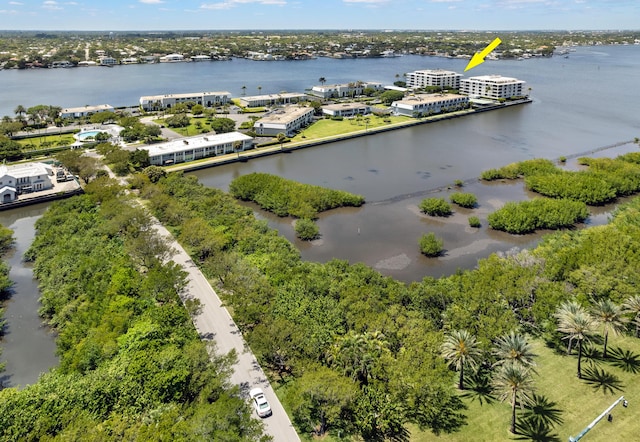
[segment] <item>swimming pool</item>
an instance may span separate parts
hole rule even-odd
[[[87,139],[91,137],[95,138],[97,134],[102,133],[108,133],[108,132],[101,130],[91,130],[87,131],[81,132],[75,135],[75,138],[80,141],[87,141]]]

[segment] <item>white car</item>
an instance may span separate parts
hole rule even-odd
[[[249,394],[252,400],[256,412],[259,417],[266,417],[271,415],[272,411],[270,406],[262,389],[258,388],[253,388]]]

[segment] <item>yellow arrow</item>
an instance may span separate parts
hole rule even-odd
[[[495,38],[487,47],[480,52],[476,52],[471,59],[466,67],[464,71],[471,69],[485,62],[484,58],[496,48],[501,42],[500,38]]]

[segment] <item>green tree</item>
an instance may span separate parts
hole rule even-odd
[[[583,308],[575,301],[565,301],[557,308],[554,314],[556,321],[560,321],[575,314]],[[573,340],[573,336],[567,336],[567,354],[571,354]]]
[[[204,110],[204,106],[200,105],[201,104],[196,104],[191,108],[191,112],[194,116],[198,116],[203,114]]]
[[[518,364],[530,369],[535,366],[534,358],[537,356],[533,351],[532,345],[528,343],[525,337],[512,331],[508,334],[500,337],[496,340],[492,353],[497,359],[497,365],[512,364]]]
[[[443,241],[437,237],[433,232],[426,233],[428,234],[423,234],[419,240],[419,245],[421,253],[429,257],[434,257],[438,256],[442,253],[443,247]]]
[[[625,315],[626,314],[632,315],[632,321],[635,326],[635,333],[636,337],[640,337],[640,295],[633,295],[628,298],[623,305]]]
[[[92,124],[102,124],[115,121],[119,117],[113,112],[105,111],[103,112],[98,112],[91,115],[89,119]]]
[[[280,144],[281,150],[283,150],[283,144],[284,142],[287,138],[285,133],[281,132],[280,131],[277,135],[277,139]]]
[[[318,81],[321,85],[324,85],[326,82],[326,78],[324,77],[320,77]]]
[[[532,402],[532,396],[534,389],[530,369],[518,364],[503,364],[494,375],[492,381],[492,385],[500,401],[509,400],[512,411],[511,415],[510,432],[516,435],[516,407],[519,403],[521,408]]]
[[[558,321],[558,326],[557,330],[565,335],[564,339],[572,339],[578,341],[578,351],[577,374],[578,378],[582,379],[581,368],[581,362],[583,346],[583,342],[593,335],[597,324],[596,321],[584,308],[580,307],[574,312],[568,312],[556,316]]]
[[[626,319],[623,315],[623,311],[621,307],[617,305],[608,299],[604,299],[595,301],[591,309],[591,312],[597,323],[601,326],[604,340],[603,347],[603,358],[607,358],[607,348],[609,333],[616,335],[620,334],[626,328]]]
[[[473,369],[477,366],[482,355],[481,351],[475,337],[465,330],[453,330],[445,336],[441,349],[441,353],[444,359],[456,370],[460,372],[458,384],[458,389],[464,390],[464,374],[465,366]]]
[[[420,201],[419,207],[422,212],[432,216],[447,216],[452,213],[450,205],[442,198],[427,198]]]
[[[308,241],[318,238],[319,234],[319,228],[313,220],[303,218],[296,220],[295,225],[295,229],[296,235],[299,239]]]
[[[367,385],[382,369],[381,364],[385,355],[388,354],[388,345],[385,336],[379,331],[372,332],[358,333],[351,331],[345,335],[338,338],[330,350],[328,357],[331,365],[342,370],[344,375],[349,377],[357,381],[362,385]]]
[[[307,371],[295,381],[294,386],[286,397],[291,405],[294,420],[304,431],[311,431],[321,438],[333,426],[348,426],[347,422],[342,422],[349,414],[350,408],[358,393],[357,386],[353,380],[343,376],[326,367],[320,367]]]

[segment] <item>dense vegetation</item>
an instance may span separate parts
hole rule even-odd
[[[251,173],[234,179],[230,185],[230,193],[237,198],[246,201],[252,201],[256,203],[262,208],[272,212],[279,216],[294,216],[300,218],[315,219],[320,212],[339,207],[348,206],[361,206],[364,202],[364,198],[358,195],[354,195],[344,191],[327,189],[319,186],[299,183],[276,176],[264,173]]]
[[[476,206],[477,202],[477,198],[474,194],[470,193],[460,192],[454,192],[449,197],[451,202],[465,208],[472,208]]]
[[[443,241],[435,236],[434,232],[430,232],[426,234],[423,234],[419,240],[419,245],[421,253],[429,257],[433,257],[437,256],[441,254],[443,250]]]
[[[298,219],[295,224],[295,229],[296,235],[299,239],[306,240],[312,240],[318,238],[319,234],[319,229],[313,220],[306,219]]]
[[[37,236],[26,257],[34,261],[34,273],[39,280],[42,293],[41,315],[58,331],[59,367],[46,374],[35,384],[20,390],[12,388],[0,391],[0,440],[207,440],[252,441],[260,438],[260,423],[250,418],[251,410],[235,389],[227,386],[232,355],[210,359],[210,351],[200,339],[178,295],[185,283],[184,272],[171,261],[165,261],[172,253],[153,231],[149,217],[118,192],[119,186],[105,178],[98,178],[87,188],[115,190],[100,193],[98,206],[96,195],[84,195],[54,204],[37,223]]]
[[[451,206],[442,198],[427,198],[420,201],[419,208],[422,212],[432,216],[448,216],[452,213]]]
[[[9,278],[9,267],[5,260],[0,260],[0,302],[4,302],[7,298],[9,294],[9,290],[12,284],[11,280]],[[0,226],[0,256],[7,252],[10,248],[13,242],[13,231],[1,225]],[[4,333],[4,328],[6,321],[4,318],[4,308],[0,308],[0,338]],[[5,363],[0,363],[0,371],[4,370]],[[2,349],[0,349],[0,354],[2,353]]]
[[[585,220],[588,215],[588,210],[585,204],[578,201],[563,199],[536,198],[530,201],[514,202],[508,202],[500,209],[492,213],[488,217],[489,224],[493,229],[505,231],[509,233],[518,234],[530,233],[538,229],[558,229],[572,226],[576,223]]]
[[[299,429],[305,432],[355,434],[367,440],[406,439],[409,422],[435,433],[456,432],[465,422],[463,403],[454,390],[453,377],[445,368],[452,362],[442,356],[443,337],[453,330],[466,330],[477,342],[481,359],[462,385],[474,394],[500,395],[499,381],[508,382],[508,370],[491,369],[501,358],[492,350],[495,343],[514,332],[525,332],[546,340],[551,347],[565,348],[554,314],[562,302],[572,300],[587,307],[593,295],[619,303],[635,294],[639,277],[640,200],[619,211],[611,225],[579,231],[566,231],[547,237],[537,250],[501,257],[494,255],[479,262],[477,269],[438,279],[429,278],[407,286],[359,264],[351,265],[337,259],[324,264],[301,261],[297,250],[219,190],[203,188],[194,178],[169,175],[154,185],[147,183],[142,190],[156,214],[173,228],[210,278],[218,286],[255,354],[275,379],[283,381],[279,390]],[[537,412],[528,409],[518,421]]]

